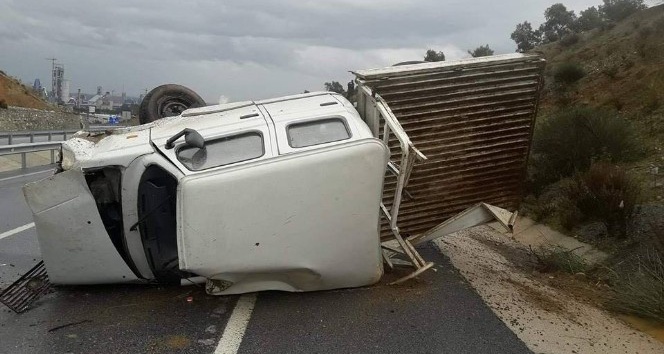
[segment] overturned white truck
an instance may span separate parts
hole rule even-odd
[[[25,197],[32,210],[45,266],[52,284],[88,284],[134,282],[206,282],[209,294],[232,294],[265,290],[304,291],[361,286],[377,282],[383,274],[383,264],[407,263],[416,269],[402,281],[431,267],[413,247],[427,240],[495,219],[509,227],[513,214],[492,205],[513,209],[519,203],[536,111],[544,60],[537,56],[515,54],[446,62],[415,64],[355,72],[357,87],[356,106],[337,93],[321,92],[264,100],[191,108],[198,103],[188,90],[164,86],[147,97],[141,112],[154,122],[102,133],[80,132],[62,145],[60,167],[52,177],[24,186]]]

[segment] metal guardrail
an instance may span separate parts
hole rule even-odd
[[[61,140],[67,140],[68,136],[73,134],[81,130],[92,131],[99,131],[111,129],[123,128],[126,126],[117,126],[90,126],[86,129],[53,130],[37,131],[26,131],[4,132],[0,132],[0,144],[4,138],[7,145],[14,145],[14,139],[20,137],[26,138],[26,137],[30,138],[30,143],[34,143],[36,137],[48,137],[48,141],[52,141],[55,138],[61,138]]]
[[[6,139],[6,145],[0,145],[0,156],[19,154],[21,155],[21,169],[27,168],[27,159],[26,154],[44,151],[50,151],[50,164],[55,163],[55,151],[60,149],[63,141],[67,140],[68,136],[72,135],[81,129],[73,130],[30,131],[6,132],[0,132],[0,139]],[[124,128],[124,126],[90,126],[85,131],[97,131],[110,130],[120,128]],[[22,143],[14,144],[16,137],[30,137],[30,143]],[[35,142],[35,137],[47,137],[49,141],[41,142]],[[56,139],[61,137],[63,139]]]
[[[21,154],[21,168],[24,169],[27,167],[27,161],[26,154],[31,153],[43,151],[50,151],[50,160],[51,164],[55,163],[55,150],[60,150],[63,141],[56,141],[54,142],[46,142],[28,143],[8,145],[0,145],[0,156],[10,155],[17,154]]]

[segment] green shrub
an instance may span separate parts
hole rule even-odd
[[[623,119],[612,112],[605,110],[587,107],[574,107],[563,109],[548,117],[539,120],[535,130],[529,175],[530,190],[538,195],[545,186],[561,179],[587,170],[594,161],[604,160],[612,163],[627,161],[632,161],[641,155],[642,150],[630,122]]]
[[[578,81],[586,75],[585,70],[579,65],[575,63],[570,62],[566,62],[559,65],[555,68],[553,74],[554,82],[563,85],[569,85],[574,83]]]
[[[577,177],[578,187],[570,197],[575,203],[577,208],[586,218],[603,222],[606,226],[610,236],[614,236],[623,238],[627,236],[627,226],[633,215],[634,209],[640,197],[640,188],[638,183],[621,168],[608,163],[600,162],[592,165],[588,171]]]
[[[559,43],[563,46],[565,47],[569,47],[579,42],[580,38],[580,36],[576,33],[571,33],[567,35],[566,35],[561,39]]]
[[[578,189],[578,184],[576,180],[572,178],[564,178],[545,187],[537,198],[533,194],[526,198],[522,204],[524,214],[539,222],[547,224],[555,228],[561,228],[566,230],[570,230],[583,219],[583,216],[570,196],[573,196]]]

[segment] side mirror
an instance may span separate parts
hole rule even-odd
[[[184,129],[167,140],[165,147],[167,149],[172,149],[174,146],[174,142],[178,139],[184,135],[185,137],[185,142],[188,146],[192,146],[201,149],[205,147],[205,141],[203,137],[196,130],[188,128]]]

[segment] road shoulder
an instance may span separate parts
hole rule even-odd
[[[660,353],[664,352],[664,344],[639,331],[633,329],[601,309],[573,296],[571,292],[548,286],[524,270],[521,263],[528,261],[528,251],[519,243],[489,227],[485,226],[464,231],[444,237],[435,242],[443,252],[499,318],[534,352],[559,353],[610,353],[617,352]]]

